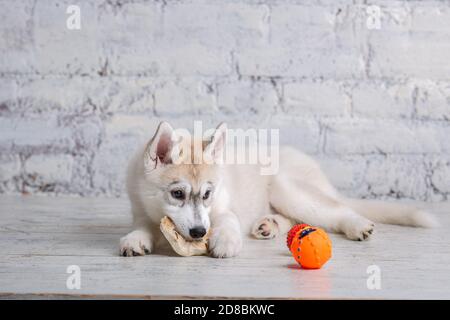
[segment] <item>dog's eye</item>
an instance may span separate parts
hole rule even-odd
[[[211,191],[209,190],[207,190],[203,196],[203,200],[207,200],[210,196]]]
[[[184,200],[185,196],[185,194],[183,190],[172,190],[171,193],[172,197],[179,200]]]

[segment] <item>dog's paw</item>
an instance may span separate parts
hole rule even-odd
[[[134,256],[140,256],[151,253],[152,245],[151,240],[148,233],[144,231],[139,230],[135,230],[120,239],[120,255],[127,257]]]
[[[369,220],[362,217],[356,217],[345,222],[344,228],[344,232],[349,240],[354,240],[361,241],[368,240],[373,233],[375,224]]]
[[[252,229],[252,234],[255,238],[260,239],[271,239],[275,237],[279,234],[279,228],[278,224],[275,220],[274,218],[269,217],[265,217],[260,220],[258,220]]]
[[[236,256],[240,251],[242,247],[242,238],[240,232],[224,228],[214,229],[208,243],[209,252],[211,256],[218,258],[226,258]]]

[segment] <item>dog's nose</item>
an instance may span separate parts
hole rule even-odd
[[[189,230],[189,232],[190,236],[195,239],[197,239],[203,237],[206,233],[206,229],[203,227],[195,227]]]

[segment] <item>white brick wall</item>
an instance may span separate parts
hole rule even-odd
[[[450,200],[450,1],[326,0],[170,0],[166,1],[136,0],[60,0],[32,1],[0,0],[0,167],[0,192],[93,195],[122,195],[125,167],[131,153],[139,143],[149,138],[158,122],[165,119],[177,126],[192,127],[193,120],[204,120],[204,126],[214,126],[220,121],[227,121],[231,127],[281,128],[281,142],[292,144],[317,157],[336,185],[346,194],[374,198],[396,197],[435,201]],[[66,29],[66,9],[69,4],[78,4],[81,9],[81,30]],[[378,5],[382,11],[380,29],[368,30],[366,7],[371,4]]]

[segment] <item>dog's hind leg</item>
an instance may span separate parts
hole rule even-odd
[[[290,228],[294,225],[294,221],[279,214],[269,214],[257,220],[253,226],[251,234],[258,239],[271,239],[276,237],[276,236],[284,234],[288,232]]]
[[[373,231],[374,226],[373,222],[359,215],[352,209],[346,205],[336,196],[326,193],[317,187],[297,180],[294,180],[289,176],[281,174],[273,179],[270,188],[270,203],[275,210],[281,214],[298,222],[302,222],[321,227],[333,232],[344,233],[349,239],[356,240],[365,240],[369,238]]]

